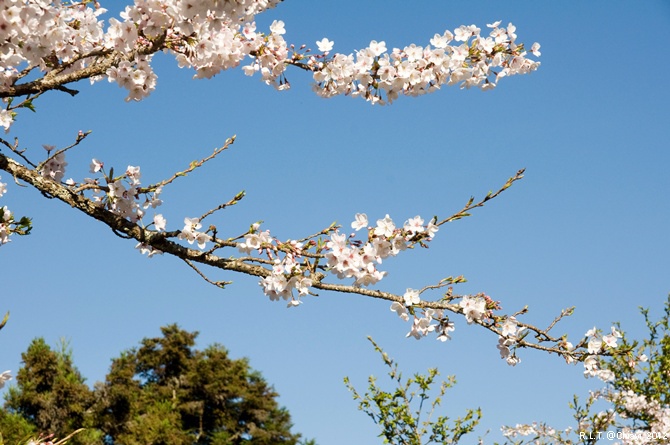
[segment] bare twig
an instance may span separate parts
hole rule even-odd
[[[204,280],[208,283],[213,285],[219,288],[223,288],[228,285],[233,283],[230,281],[213,281],[208,278],[202,271],[200,271],[198,267],[194,265],[192,261],[185,259],[184,258],[184,262],[189,266]]]
[[[476,203],[474,203],[474,197],[470,198],[470,199],[463,209],[449,217],[436,223],[437,227],[446,223],[454,221],[465,217],[470,216],[469,211],[482,206],[487,202],[499,196],[502,192],[511,187],[513,183],[523,178],[523,174],[526,169],[521,169],[502,186],[499,190],[494,193],[489,192],[483,199]]]
[[[206,212],[201,216],[200,215],[199,221],[201,222],[207,217],[219,210],[221,210],[236,204],[244,198],[246,192],[241,191],[233,198],[227,202],[220,205]]]
[[[235,135],[226,140],[226,141],[222,147],[216,148],[212,154],[198,161],[193,161],[186,170],[176,173],[170,178],[144,188],[140,189],[140,193],[148,191],[153,191],[161,187],[163,187],[171,183],[179,177],[183,177],[214,158],[219,154],[227,149],[235,142],[236,137]]]

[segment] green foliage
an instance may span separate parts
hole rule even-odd
[[[162,328],[163,337],[144,339],[139,348],[127,351],[113,361],[105,382],[96,389],[99,399],[97,414],[108,444],[169,444],[173,445],[186,444],[296,444],[300,435],[290,433],[290,416],[286,410],[278,406],[275,399],[278,395],[264,380],[258,372],[251,370],[246,359],[230,359],[225,348],[219,345],[210,346],[203,351],[193,349],[197,333],[190,333],[172,325]]]
[[[664,304],[664,311],[662,317],[657,321],[652,321],[649,314],[649,308],[639,308],[643,316],[649,333],[647,338],[640,341],[629,339],[624,333],[620,349],[626,352],[608,358],[603,366],[613,372],[616,377],[612,384],[612,393],[630,391],[643,396],[649,401],[656,401],[662,406],[670,406],[670,295]],[[655,420],[646,413],[631,412],[615,400],[616,412],[640,424],[647,425]],[[618,322],[615,327],[620,328]],[[642,429],[648,429],[644,425]]]
[[[640,340],[630,339],[621,328],[619,323],[614,324],[616,330],[623,333],[618,347],[612,355],[599,358],[599,368],[613,372],[613,378],[603,390],[591,392],[581,403],[577,395],[569,405],[573,411],[576,427],[561,431],[553,429],[542,423],[530,425],[509,435],[510,441],[505,443],[516,445],[530,444],[537,445],[551,444],[570,445],[578,444],[591,445],[601,442],[612,442],[606,433],[636,432],[639,438],[652,437],[651,441],[643,441],[639,443],[669,444],[667,437],[668,408],[670,404],[670,295],[665,303],[663,315],[658,321],[653,321],[649,314],[649,309],[640,308],[648,331],[648,338]],[[608,409],[601,409],[603,404],[609,404]],[[517,436],[526,436],[518,440]]]
[[[5,445],[21,443],[25,443],[32,437],[36,435],[36,427],[30,423],[27,419],[16,413],[11,413],[4,410],[0,410],[0,445]]]
[[[0,223],[5,224],[5,228],[10,234],[14,233],[21,236],[29,235],[32,229],[32,222],[31,218],[25,216],[21,217],[18,221],[15,218],[14,214],[10,212],[8,218],[5,218],[5,212],[0,212]]]
[[[71,353],[64,342],[60,351],[53,351],[42,338],[34,339],[22,357],[23,365],[16,376],[17,386],[10,388],[6,397],[4,418],[10,424],[4,437],[7,442],[17,442],[25,438],[26,424],[31,425],[33,432],[52,433],[58,437],[64,437],[81,427],[88,426],[89,417],[87,413],[94,401],[94,396],[77,369],[73,365]],[[70,442],[74,445],[81,443],[94,444],[95,431],[91,431],[75,438]]]
[[[142,339],[140,347],[126,351],[113,361],[106,379],[91,390],[73,365],[71,353],[65,346],[55,352],[41,339],[34,340],[22,356],[24,365],[17,374],[17,386],[10,388],[4,408],[0,413],[0,427],[6,444],[25,443],[26,438],[37,433],[51,434],[60,439],[83,427],[87,428],[71,438],[68,444],[107,445],[195,445],[296,445],[301,435],[290,433],[291,424],[289,412],[276,403],[277,393],[265,381],[259,373],[251,369],[246,359],[231,359],[222,345],[213,345],[201,351],[194,348],[197,332],[190,333],[172,325],[162,328],[163,337]]]
[[[653,322],[650,318],[648,309],[640,308],[649,332],[649,337],[641,341],[630,340],[624,335],[621,341],[623,350],[627,350],[628,354],[613,356],[607,362],[607,368],[613,371],[617,377],[613,385],[619,391],[631,390],[638,394],[644,394],[647,398],[657,401],[663,405],[670,405],[670,295],[664,306],[664,314],[659,321]],[[642,363],[639,359],[643,354],[649,359]]]
[[[472,432],[482,416],[480,409],[467,409],[464,417],[456,419],[450,425],[448,416],[439,416],[433,420],[434,412],[441,404],[447,389],[456,384],[453,376],[442,382],[437,396],[429,403],[432,388],[439,374],[437,369],[431,367],[425,375],[418,373],[404,381],[398,366],[369,336],[368,338],[389,369],[388,375],[396,387],[392,392],[383,391],[377,384],[377,378],[370,376],[368,391],[362,397],[351,384],[348,378],[345,378],[345,385],[353,394],[353,399],[359,402],[359,409],[365,412],[381,429],[380,437],[383,437],[386,444],[410,445],[437,444],[456,444],[464,435]]]

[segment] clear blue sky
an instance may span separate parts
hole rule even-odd
[[[618,319],[633,336],[643,332],[637,306],[649,307],[658,315],[670,289],[670,178],[667,33],[670,28],[670,3],[662,1],[510,2],[366,1],[317,2],[289,0],[257,19],[262,28],[278,18],[286,22],[286,40],[311,45],[326,36],[335,42],[335,51],[349,53],[375,40],[385,40],[388,47],[427,43],[434,34],[463,25],[513,21],[521,42],[542,44],[541,68],[531,75],[504,79],[494,92],[451,88],[421,98],[402,98],[390,107],[373,107],[358,98],[321,99],[312,94],[307,74],[289,70],[292,90],[280,93],[237,71],[222,74],[209,81],[195,81],[166,56],[157,57],[158,90],[141,103],[124,103],[125,92],[113,84],[82,85],[79,97],[50,93],[37,102],[37,114],[23,113],[9,135],[37,153],[43,144],[69,145],[80,128],[94,133],[70,156],[67,177],[84,178],[93,156],[118,169],[140,164],[145,184],[163,179],[237,134],[238,140],[229,152],[165,190],[163,212],[172,228],[179,229],[184,216],[197,216],[246,189],[247,199],[212,220],[224,234],[239,234],[259,219],[279,238],[300,238],[337,221],[348,225],[356,212],[366,212],[373,222],[388,213],[399,223],[412,216],[449,216],[472,195],[483,196],[525,166],[526,178],[473,216],[442,228],[431,246],[384,263],[389,275],[379,287],[399,294],[451,275],[465,275],[469,282],[456,290],[465,293],[486,292],[511,312],[527,304],[531,310],[525,321],[546,325],[564,307],[577,306],[577,313],[557,329],[576,341],[593,325],[605,328]],[[91,384],[105,377],[110,359],[171,322],[200,332],[199,347],[219,341],[236,357],[245,356],[274,385],[293,418],[296,430],[324,445],[381,443],[376,426],[357,408],[341,381],[346,374],[362,390],[369,375],[385,372],[365,338],[371,334],[409,373],[437,366],[444,375],[455,374],[460,384],[448,394],[446,412],[456,417],[467,407],[482,406],[489,441],[497,437],[500,425],[546,420],[559,429],[572,425],[567,405],[573,395],[601,385],[582,378],[582,366],[568,367],[559,359],[526,351],[519,366],[511,369],[498,357],[495,338],[459,321],[451,343],[404,338],[409,327],[388,310],[389,304],[356,296],[323,293],[295,310],[267,300],[254,278],[220,274],[215,278],[235,280],[224,292],[202,281],[182,263],[170,257],[146,258],[98,223],[30,189],[16,187],[4,173],[9,191],[0,203],[34,218],[35,232],[0,248],[0,311],[11,310],[11,321],[0,334],[0,370],[20,368],[20,354],[34,337],[43,336],[53,346],[63,337],[70,342],[77,366]]]

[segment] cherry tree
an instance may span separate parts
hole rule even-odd
[[[289,70],[312,78],[314,93],[325,98],[341,95],[362,99],[376,106],[389,105],[405,96],[421,96],[447,86],[491,90],[509,76],[530,74],[539,68],[540,44],[521,44],[512,23],[495,22],[484,26],[466,25],[436,33],[425,42],[392,49],[377,40],[350,54],[334,52],[335,42],[315,35],[314,46],[285,41],[285,24],[277,19],[267,30],[256,29],[255,16],[280,3],[276,0],[237,1],[137,0],[116,18],[105,18],[105,9],[95,1],[67,2],[3,0],[0,9],[0,31],[3,35],[0,94],[3,99],[0,121],[7,135],[0,139],[0,194],[19,192],[11,183],[31,186],[48,198],[54,198],[111,228],[118,237],[133,240],[138,251],[148,256],[171,255],[181,260],[207,282],[223,289],[229,282],[217,278],[219,270],[253,276],[268,299],[283,302],[290,308],[298,307],[320,291],[338,292],[388,301],[391,315],[408,324],[406,336],[418,339],[431,335],[443,342],[453,338],[456,317],[492,333],[502,358],[512,366],[519,362],[518,350],[528,348],[560,356],[567,362],[584,362],[585,374],[609,380],[612,373],[600,367],[597,357],[615,352],[620,330],[592,330],[574,341],[553,332],[557,323],[573,311],[568,307],[545,327],[523,321],[527,307],[503,314],[500,302],[484,293],[460,294],[454,289],[466,279],[454,275],[398,295],[377,288],[386,275],[383,264],[398,255],[411,255],[412,250],[439,242],[439,234],[446,224],[466,217],[498,196],[523,177],[522,169],[491,193],[467,200],[464,207],[445,217],[409,217],[401,224],[389,216],[371,221],[365,213],[353,215],[351,224],[325,226],[296,239],[282,239],[260,223],[252,221],[243,233],[221,233],[214,218],[219,212],[240,202],[245,196],[241,192],[197,215],[186,215],[176,223],[155,212],[163,205],[162,190],[220,156],[236,142],[234,136],[210,154],[155,183],[143,184],[140,166],[112,167],[97,157],[91,160],[89,173],[75,171],[70,179],[67,160],[85,142],[89,132],[81,131],[68,146],[22,147],[20,136],[11,134],[13,121],[29,118],[42,94],[76,96],[76,81],[112,82],[127,91],[126,101],[141,101],[161,85],[152,67],[152,57],[160,51],[173,55],[180,67],[193,69],[195,78],[209,78],[236,67],[280,91],[290,88]],[[31,231],[30,209],[3,207],[0,213],[0,246]]]

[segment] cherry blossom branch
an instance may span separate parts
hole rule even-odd
[[[290,308],[303,302],[294,297],[290,285],[302,296],[313,295],[319,290],[353,294],[392,302],[391,309],[406,321],[414,317],[413,326],[408,336],[419,338],[436,331],[440,340],[448,339],[455,326],[446,313],[465,317],[466,321],[483,327],[499,337],[501,353],[512,364],[519,362],[515,351],[521,348],[533,349],[560,355],[570,361],[584,360],[593,353],[582,350],[587,343],[583,340],[574,348],[563,338],[553,338],[547,333],[564,317],[570,315],[571,311],[565,311],[545,329],[517,321],[515,317],[524,314],[525,310],[516,312],[513,316],[497,315],[500,305],[484,294],[470,295],[455,295],[451,286],[466,281],[462,276],[445,278],[435,285],[427,285],[419,291],[408,290],[404,295],[366,288],[364,282],[351,285],[326,282],[327,273],[336,271],[339,266],[332,253],[343,247],[344,236],[339,235],[338,226],[334,224],[301,240],[281,242],[269,236],[269,232],[259,232],[260,224],[253,224],[243,243],[220,239],[214,235],[198,231],[200,218],[186,218],[186,227],[181,231],[164,232],[164,222],[154,217],[155,230],[141,224],[141,212],[136,208],[134,213],[124,214],[121,195],[117,195],[121,180],[127,180],[135,190],[125,194],[137,201],[140,193],[149,193],[159,187],[142,188],[139,183],[139,168],[129,166],[125,174],[115,178],[105,175],[108,186],[97,186],[93,192],[105,192],[107,196],[103,198],[95,195],[90,199],[79,186],[60,183],[37,169],[26,167],[0,153],[0,169],[29,184],[44,194],[60,200],[107,225],[117,234],[138,241],[137,248],[150,255],[166,253],[182,259],[205,281],[218,287],[223,287],[231,282],[210,279],[196,264],[258,277],[270,299],[288,299]],[[407,244],[432,241],[436,225],[432,220],[426,228],[418,217],[407,222],[403,229],[391,228],[388,216],[383,220],[379,220],[376,228],[368,228],[369,241],[379,244],[388,239],[396,245],[404,238]],[[496,197],[522,176],[521,170],[496,192],[487,194],[485,198],[477,202],[473,199],[460,211],[443,221],[452,221],[464,216],[471,209],[481,207],[488,201]],[[268,255],[267,259],[248,256],[223,258],[214,254],[216,249],[234,247],[244,251],[255,249]],[[450,286],[442,297],[436,301],[422,300],[420,294]],[[209,216],[217,209],[221,209],[238,202],[243,195],[239,194],[226,203],[202,215]],[[366,250],[369,245],[352,240],[350,249]],[[198,242],[200,249],[183,246],[179,241]],[[286,287],[280,291],[272,283],[282,277]],[[367,226],[367,218],[357,218],[356,226]],[[203,249],[208,241],[215,246],[208,250]],[[531,331],[536,341],[530,341],[526,335]],[[197,165],[214,159],[215,153]],[[317,261],[328,259],[328,264],[321,265]],[[330,236],[331,241],[325,242],[322,236]],[[157,184],[165,185],[172,181],[166,180]],[[145,202],[152,204],[156,196]],[[91,169],[96,170],[98,164],[94,163]],[[314,247],[315,253],[307,252]],[[388,230],[390,234],[381,233]]]
[[[259,75],[264,82],[281,90],[290,87],[285,71],[289,65],[312,73],[316,93],[325,98],[343,94],[362,98],[373,104],[389,104],[401,95],[414,96],[436,91],[445,85],[491,89],[504,77],[533,72],[540,64],[529,58],[524,45],[516,40],[516,28],[511,23],[501,27],[499,22],[487,25],[488,33],[471,24],[433,36],[425,46],[412,44],[388,51],[384,41],[374,41],[354,54],[331,53],[334,43],[325,38],[316,42],[319,53],[314,55],[304,44],[297,49],[284,40],[284,22],[274,20],[267,33],[257,32],[253,16],[276,5],[279,0],[232,2],[203,0],[182,8],[169,8],[160,2],[138,2],[126,8],[119,20],[111,18],[107,27],[97,18],[104,10],[85,1],[68,4],[27,0],[21,16],[5,22],[7,38],[0,73],[0,95],[7,105],[0,112],[0,126],[9,129],[19,108],[34,109],[32,100],[50,89],[77,94],[66,85],[84,79],[113,81],[129,92],[126,100],[141,100],[155,89],[157,78],[151,67],[152,55],[159,50],[173,54],[180,66],[194,68],[196,78],[206,78],[251,61],[241,69],[248,75]],[[527,307],[510,315],[501,314],[501,304],[483,293],[468,295],[454,294],[452,285],[465,281],[464,277],[450,277],[418,290],[409,289],[402,295],[370,289],[387,275],[380,267],[383,262],[417,246],[426,247],[444,224],[466,217],[524,177],[521,169],[498,190],[477,201],[472,197],[461,210],[443,220],[434,217],[426,223],[418,214],[398,227],[388,214],[370,225],[366,214],[357,214],[351,228],[364,234],[360,239],[341,233],[337,224],[297,240],[279,240],[255,222],[243,235],[227,239],[220,237],[214,224],[202,230],[202,220],[242,200],[244,192],[195,218],[185,217],[183,229],[167,231],[165,218],[157,213],[150,224],[145,222],[147,210],[161,205],[161,189],[213,159],[234,142],[234,136],[215,152],[159,183],[142,187],[139,167],[128,166],[123,174],[105,173],[103,162],[93,159],[90,171],[102,177],[63,182],[66,152],[86,136],[81,132],[74,144],[52,154],[41,164],[32,163],[17,144],[0,141],[27,164],[22,164],[0,152],[0,168],[51,198],[56,198],[108,226],[118,236],[138,241],[137,248],[149,256],[165,253],[182,259],[207,282],[220,287],[229,283],[211,279],[201,270],[200,265],[259,277],[261,287],[270,300],[282,300],[295,307],[319,290],[339,292],[390,301],[392,311],[404,321],[413,321],[408,336],[420,339],[434,332],[441,341],[449,340],[456,326],[449,316],[459,316],[496,334],[501,357],[511,365],[518,363],[517,349],[528,348],[558,354],[568,361],[583,360],[588,375],[597,375],[593,355],[611,353],[617,335],[602,336],[592,329],[575,345],[548,332],[572,310],[563,311],[545,330],[516,320],[527,313]],[[0,214],[0,245],[13,233],[28,233],[30,220],[16,222],[5,206]],[[63,40],[44,42],[44,26],[57,27]],[[421,299],[423,294],[449,286],[435,301]],[[218,256],[219,249],[237,249],[241,255]],[[37,68],[42,77],[18,84]],[[353,280],[352,284],[328,283],[334,274],[338,280]],[[540,57],[539,44],[532,44],[530,54]],[[28,17],[35,26],[22,26],[22,16]],[[26,97],[15,105],[12,98]]]
[[[157,78],[151,67],[152,54],[163,50],[174,55],[181,67],[193,67],[196,78],[209,78],[222,71],[240,66],[246,58],[252,61],[242,68],[247,75],[259,74],[264,82],[281,90],[291,87],[284,73],[288,65],[312,72],[316,93],[324,97],[343,95],[361,97],[374,104],[391,103],[401,95],[414,96],[435,91],[446,85],[492,89],[502,77],[533,72],[540,63],[529,59],[523,43],[517,41],[515,25],[500,26],[500,21],[488,25],[488,36],[473,24],[432,36],[429,45],[420,46],[413,44],[388,52],[384,42],[371,41],[369,46],[350,54],[331,53],[334,43],[325,38],[316,42],[320,53],[311,55],[305,44],[297,49],[284,40],[285,29],[282,21],[274,21],[268,33],[257,32],[253,15],[275,6],[280,0],[249,1],[242,4],[204,0],[188,8],[162,7],[160,2],[138,2],[121,13],[122,21],[112,18],[107,26],[97,17],[106,11],[96,3],[84,1],[66,4],[27,0],[23,14],[2,24],[6,31],[5,54],[0,73],[0,98],[7,99],[28,96],[26,103],[18,106],[32,107],[31,97],[54,89],[75,96],[77,91],[66,86],[85,79],[94,81],[106,79],[128,90],[127,100],[141,100],[155,90]],[[0,126],[9,129],[15,117],[9,106],[0,112]],[[58,27],[62,40],[44,41],[45,27]],[[41,77],[19,84],[36,67],[42,72]],[[538,58],[540,45],[535,43],[529,51]]]

